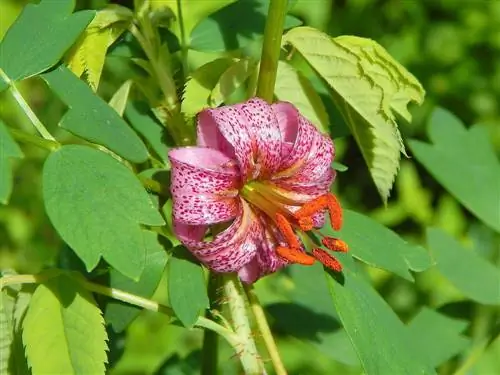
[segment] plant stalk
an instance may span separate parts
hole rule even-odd
[[[203,339],[202,354],[201,375],[210,375],[218,373],[217,366],[218,368],[218,335],[213,331],[205,329]],[[209,276],[208,287],[208,295],[210,302],[210,309],[218,311],[220,310],[220,305],[218,295],[218,289],[220,286],[220,276],[211,272]],[[208,310],[204,317],[209,318],[211,314]]]
[[[57,141],[53,141],[48,139],[41,138],[37,136],[32,135],[16,129],[8,128],[9,133],[11,134],[14,139],[26,143],[31,144],[49,151],[54,151],[61,147],[61,146]]]
[[[264,39],[263,44],[257,90],[257,96],[271,103],[273,98],[277,72],[277,68],[280,54],[282,34],[283,34],[284,22],[287,9],[288,0],[271,0],[265,28]]]

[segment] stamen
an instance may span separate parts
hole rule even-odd
[[[342,266],[338,260],[333,257],[325,251],[319,248],[316,248],[312,250],[312,255],[326,267],[336,272],[338,272],[342,271]]]
[[[313,228],[313,221],[311,217],[304,217],[298,219],[298,223],[301,230],[305,232],[307,231],[311,231]]]
[[[324,246],[328,249],[332,251],[339,252],[348,252],[348,247],[347,243],[340,239],[329,237],[323,237],[321,241]]]
[[[296,263],[304,265],[311,265],[315,263],[315,258],[311,256],[306,253],[301,251],[296,248],[292,248],[279,246],[276,249],[276,253],[281,257],[292,263]]]
[[[314,199],[311,201],[304,204],[294,215],[299,221],[300,218],[311,217],[316,213],[326,209],[328,210],[332,227],[336,231],[340,230],[342,223],[342,210],[339,202],[337,198],[332,193],[328,193]]]
[[[297,238],[289,221],[280,213],[276,213],[275,218],[276,225],[286,241],[290,246],[292,248],[300,248],[300,244]]]

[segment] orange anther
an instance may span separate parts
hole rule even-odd
[[[299,226],[302,231],[309,231],[313,229],[313,221],[311,217],[302,217],[304,218],[299,218],[298,221]]]
[[[323,250],[318,248],[316,248],[312,250],[312,255],[326,267],[336,272],[340,272],[342,270],[342,266],[339,261]]]
[[[339,252],[346,252],[348,251],[348,247],[347,243],[340,239],[329,237],[323,237],[321,241],[324,246],[328,249],[332,251]]]
[[[300,248],[300,244],[297,238],[289,221],[280,213],[276,213],[275,218],[276,225],[286,241],[291,248]]]
[[[328,193],[314,199],[311,201],[306,203],[296,212],[294,216],[300,221],[300,218],[311,217],[316,213],[326,209],[329,211],[330,220],[333,229],[337,231],[341,229],[342,223],[342,210],[339,202],[337,198],[332,193]]]
[[[291,248],[279,246],[276,249],[276,253],[281,257],[292,263],[296,263],[304,265],[311,265],[315,263],[315,258],[300,250],[295,248]]]

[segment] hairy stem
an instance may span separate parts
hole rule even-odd
[[[9,132],[15,140],[30,144],[45,149],[49,151],[53,151],[57,149],[61,146],[57,141],[41,138],[37,136],[32,135],[16,129],[8,128]]]
[[[264,374],[264,367],[260,355],[258,354],[251,330],[246,307],[243,290],[236,274],[225,274],[223,286],[230,312],[234,329],[236,334],[240,340],[241,346],[236,350],[244,369],[246,375],[251,375]]]
[[[244,287],[248,299],[250,303],[250,306],[254,314],[257,325],[271,359],[276,375],[286,375],[287,373],[282,361],[276,344],[266,318],[264,311],[252,286],[250,285]]]
[[[20,92],[17,88],[15,82],[10,80],[10,79],[4,72],[0,67],[0,76],[3,80],[9,84],[9,90],[19,106],[30,120],[33,125],[40,134],[44,139],[56,142],[55,138],[51,135],[33,111]]]
[[[218,337],[213,331],[205,330],[203,338],[202,355],[201,375],[208,375],[217,374],[218,354]],[[208,285],[208,295],[210,302],[210,310],[220,310],[220,305],[218,295],[218,289],[220,286],[220,276],[214,273],[210,273]],[[209,317],[212,313],[207,311],[205,317]]]
[[[274,0],[270,2],[270,6],[265,28],[264,38],[257,90],[257,96],[269,102],[272,102],[279,58],[285,17],[287,9],[287,0]]]

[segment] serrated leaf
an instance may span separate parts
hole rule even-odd
[[[141,140],[122,118],[104,101],[93,93],[89,87],[64,66],[59,67],[41,76],[49,86],[69,108],[60,122],[60,126],[78,136],[92,142],[100,144],[128,160],[137,163],[144,162],[148,157],[147,149]]]
[[[217,84],[220,77],[229,67],[235,60],[228,58],[219,58],[208,63],[202,66],[193,72],[189,78],[185,86],[182,104],[182,111],[189,117],[193,116],[203,109],[209,107],[209,99],[212,91]]]
[[[427,240],[435,258],[437,267],[442,274],[457,288],[467,297],[484,304],[491,304],[500,305],[500,300],[499,286],[500,284],[500,270],[492,264],[473,251],[465,249],[460,243],[439,229],[433,228],[427,229]]]
[[[175,247],[173,255],[168,262],[168,289],[170,305],[178,318],[184,326],[189,327],[193,326],[199,316],[203,314],[204,310],[209,307],[209,301],[206,290],[206,284],[202,267],[198,264],[193,262],[187,255],[186,249],[182,247]]]
[[[136,282],[125,277],[114,269],[110,270],[110,286],[137,295],[147,298],[151,297],[156,289],[164,271],[168,258],[166,251],[160,244],[156,234],[149,231],[143,230],[144,241],[146,249],[146,254],[144,270],[139,280]],[[104,316],[107,323],[111,324],[114,331],[118,333],[123,331],[137,316],[141,310],[140,308],[113,300],[107,303]]]
[[[328,84],[333,91],[333,97],[339,110],[347,122],[367,164],[378,191],[384,202],[386,202],[399,167],[400,153],[405,152],[393,111],[410,122],[411,116],[406,107],[411,100],[419,104],[423,101],[424,90],[417,80],[386,52],[384,48],[372,40],[350,36],[332,38],[318,30],[308,27],[298,27],[287,33],[283,38],[283,44],[289,44],[296,48],[316,71]]]
[[[223,72],[210,95],[209,104],[210,107],[216,107],[226,102],[226,101],[238,88],[242,86],[245,82],[255,70],[257,66],[256,62],[249,59],[242,59],[235,62]]]
[[[96,12],[89,10],[82,11],[71,14],[75,5],[75,1],[57,1],[44,0],[37,4],[28,4],[7,32],[0,44],[0,68],[10,80],[17,81],[36,75],[48,69],[57,63],[91,21]]]
[[[13,340],[12,319],[12,313],[7,305],[6,296],[2,290],[0,297],[0,363],[0,374],[7,374],[9,369],[9,361],[11,353],[11,345]]]
[[[409,270],[418,271],[423,271],[431,266],[431,259],[426,250],[419,246],[408,243],[391,230],[370,218],[350,210],[344,209],[344,223],[340,232],[334,232],[327,222],[322,231],[325,235],[342,238],[348,244],[350,253],[354,257],[372,266],[382,268],[394,273],[410,281],[413,281],[413,277]]]
[[[29,364],[35,374],[103,374],[105,370],[106,354],[107,347],[106,343],[107,337],[101,312],[97,306],[91,294],[80,286],[71,278],[63,275],[50,280],[38,286],[33,296],[23,323],[23,341],[25,345]]]
[[[408,142],[415,157],[431,174],[434,178],[474,215],[496,231],[500,233],[500,211],[499,207],[500,197],[500,165],[487,134],[486,130],[478,125],[466,129],[458,119],[446,110],[438,108],[433,113],[428,125],[428,133],[432,144],[425,143],[415,140]]]
[[[329,133],[328,125],[329,121],[328,115],[319,95],[314,89],[312,85],[300,72],[296,70],[290,65],[280,60],[278,66],[276,83],[274,90],[275,95],[279,100],[290,102],[296,106],[303,116],[304,116],[315,125],[317,129],[323,133]]]
[[[130,92],[131,87],[133,82],[130,80],[128,80],[123,83],[113,95],[109,102],[109,104],[122,118],[126,107]]]
[[[109,155],[86,146],[71,145],[62,147],[47,158],[43,173],[43,195],[47,213],[53,225],[60,235],[84,262],[88,271],[92,270],[98,263],[101,256],[120,272],[133,279],[138,279],[144,267],[146,249],[140,224],[155,225],[164,225],[163,219],[152,203],[139,181],[129,169]]]
[[[12,190],[12,172],[10,163],[12,158],[23,158],[24,154],[12,138],[3,122],[0,119],[0,203],[4,204],[8,203]]]
[[[464,351],[470,344],[470,340],[459,334],[467,328],[468,324],[466,321],[462,321],[450,318],[433,310],[423,307],[408,325],[409,333],[419,349],[426,357],[430,366],[437,367],[456,355]]]
[[[349,337],[355,348],[366,375],[395,374],[402,375],[435,374],[434,369],[425,362],[424,354],[418,351],[418,347],[414,345],[407,329],[379,294],[360,276],[354,270],[347,254],[337,254],[344,266],[342,276],[337,280],[326,274],[333,299],[337,312]]]

